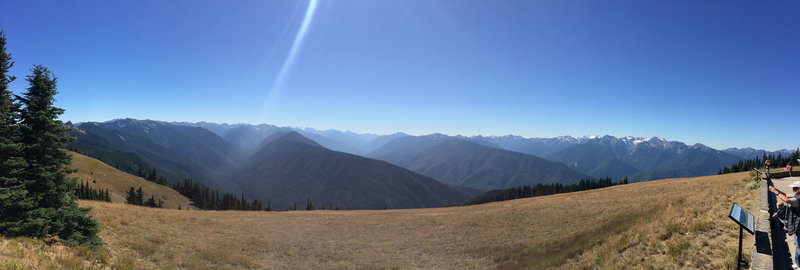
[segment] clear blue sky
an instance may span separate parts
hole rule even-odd
[[[306,1],[0,1],[0,27],[6,31],[9,49],[16,63],[12,73],[20,78],[11,86],[16,93],[26,88],[23,78],[33,64],[44,64],[59,77],[57,105],[67,110],[61,119],[77,122],[130,118],[193,122],[262,123],[378,133],[500,135],[513,134],[530,137],[600,135],[658,137],[721,148],[750,146],[770,150],[800,147],[800,1],[761,2],[755,1],[508,1],[320,0],[315,6]]]

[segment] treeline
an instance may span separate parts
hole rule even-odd
[[[307,200],[305,208],[306,211],[319,210],[339,210],[341,209],[337,206],[330,206],[326,208],[324,205],[320,206],[315,205],[311,199],[307,197]],[[285,211],[296,211],[298,210],[297,203],[294,203],[291,208],[286,208]],[[385,204],[384,209],[388,209],[388,208],[387,204],[386,206]]]
[[[94,200],[99,201],[111,202],[108,189],[104,191],[92,188],[90,186],[88,181],[85,182],[81,180],[80,184],[75,190],[76,195],[78,199]]]
[[[163,176],[159,176],[155,167],[154,167],[147,173],[145,173],[143,169],[139,168],[136,175],[145,179],[149,181],[157,183],[161,185],[167,186],[168,184],[168,180]]]
[[[465,205],[471,205],[502,201],[525,198],[549,195],[601,188],[629,183],[627,176],[623,180],[616,182],[607,177],[606,178],[597,180],[593,179],[583,179],[576,184],[563,185],[560,183],[529,185],[519,187],[494,190],[486,192],[468,201]]]
[[[157,208],[163,208],[163,200],[160,199],[156,200],[152,194],[149,199],[145,201],[144,198],[145,196],[142,190],[141,185],[136,191],[132,186],[126,193],[126,203],[130,204],[150,207]]]
[[[763,154],[761,158],[757,157],[745,160],[741,160],[731,165],[730,167],[726,166],[718,170],[718,174],[723,174],[747,171],[753,170],[753,169],[765,167],[765,161],[770,159],[770,168],[784,168],[788,163],[795,167],[798,163],[796,159],[800,158],[800,148],[799,148],[789,156],[783,156],[780,152],[776,155],[772,154]]]
[[[231,193],[225,193],[220,197],[218,190],[212,190],[208,187],[190,179],[185,179],[183,183],[175,183],[172,188],[188,198],[192,201],[194,206],[206,210],[241,210],[264,211],[273,211],[271,204],[268,202],[265,208],[262,202],[256,199],[252,201],[248,201],[243,195],[237,196]]]

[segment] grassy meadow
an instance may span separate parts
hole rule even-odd
[[[70,152],[72,155],[72,167],[80,170],[76,173],[69,176],[72,177],[78,177],[79,181],[88,182],[91,188],[101,190],[108,188],[112,202],[117,203],[125,203],[125,192],[132,187],[138,189],[141,185],[146,201],[152,194],[156,200],[160,199],[164,201],[163,208],[177,209],[180,205],[182,209],[188,207],[190,203],[189,199],[174,190],[170,188],[118,170],[96,159],[74,152]]]
[[[93,201],[79,201],[80,205],[92,208],[91,214],[100,221],[101,237],[106,244],[103,251],[93,253],[79,247],[46,246],[40,241],[21,238],[3,239],[0,248],[0,269],[56,268],[60,266],[123,269],[369,269],[388,268],[411,269],[538,269],[553,268],[576,269],[730,269],[735,261],[738,232],[735,224],[726,217],[731,204],[735,201],[753,213],[756,208],[756,189],[751,189],[747,182],[748,172],[727,175],[663,180],[631,184],[587,191],[463,207],[404,210],[263,212],[158,209]],[[745,253],[748,258],[752,245],[752,236],[747,236]]]

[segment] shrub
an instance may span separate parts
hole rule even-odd
[[[671,238],[674,233],[682,233],[685,229],[682,223],[671,223],[666,226],[665,231],[662,235],[659,236],[659,239],[663,241],[668,239]]]
[[[681,257],[684,253],[684,252],[688,250],[691,244],[690,244],[689,240],[685,238],[680,238],[682,239],[674,240],[667,244],[667,256],[668,256],[674,259]]]

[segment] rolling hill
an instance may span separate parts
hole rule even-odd
[[[434,180],[388,163],[327,149],[320,143],[303,138],[303,143],[292,141],[293,148],[279,150],[275,146],[264,148],[269,142],[289,133],[295,136],[302,136],[288,128],[280,128],[268,125],[220,125],[205,123],[196,123],[204,127],[145,120],[122,119],[103,123],[84,123],[70,132],[79,139],[68,146],[98,158],[128,172],[136,172],[139,168],[148,171],[154,167],[173,182],[189,177],[220,192],[244,193],[248,199],[258,199],[278,209],[284,209],[297,204],[304,208],[308,198],[319,207],[339,207],[345,209],[363,209],[432,207],[461,204],[479,191],[444,185]],[[224,138],[204,128],[210,128],[224,134]],[[384,136],[374,136],[378,140]]]
[[[698,144],[692,146],[659,138],[611,137],[562,137],[546,139],[528,139],[513,136],[495,137],[452,137],[438,134],[418,137],[400,133],[388,135],[361,134],[331,130],[324,131],[263,125],[194,123],[169,123],[145,120],[123,119],[100,123],[83,123],[69,133],[79,139],[68,146],[79,152],[99,159],[126,172],[133,173],[140,169],[147,171],[155,167],[160,175],[165,176],[173,183],[189,177],[220,192],[245,193],[248,198],[283,204],[286,193],[273,194],[258,181],[273,172],[281,172],[288,176],[302,178],[325,171],[336,170],[336,178],[345,178],[341,171],[347,168],[352,175],[375,177],[376,165],[370,158],[386,161],[443,183],[463,194],[475,193],[475,189],[482,191],[543,183],[575,183],[581,179],[610,177],[617,181],[627,176],[635,181],[714,174],[720,168],[738,161],[739,157]],[[267,136],[295,131],[304,137],[313,136],[314,148],[329,148],[325,150],[306,151],[295,156],[293,162],[254,155],[271,140]],[[378,147],[364,158],[329,158],[338,149],[357,153]],[[317,186],[313,194],[308,190],[293,190],[292,200],[303,197],[329,198],[319,194],[328,189]],[[400,203],[400,199],[392,199],[392,203],[386,202],[380,206],[387,205],[392,208],[416,205],[437,205],[430,201],[423,203]],[[334,162],[330,164],[316,163],[315,171],[304,174],[305,167],[300,165],[307,160]],[[523,153],[500,148],[512,148],[524,151],[554,152],[545,159]],[[357,166],[348,162],[366,162],[364,166]],[[346,203],[354,205],[356,198],[348,198]],[[378,198],[369,198],[371,209]],[[326,207],[334,202],[325,199]],[[307,199],[300,199],[297,203],[304,204]],[[269,168],[267,173],[258,167]],[[321,159],[313,154],[327,158]]]
[[[69,153],[72,155],[72,167],[80,170],[69,177],[77,177],[81,181],[88,182],[91,188],[101,190],[108,189],[112,202],[117,203],[125,203],[125,192],[132,187],[137,188],[141,187],[144,194],[149,198],[152,194],[156,198],[164,201],[164,208],[176,209],[180,206],[184,209],[189,207],[190,203],[189,199],[168,187],[151,182],[139,177],[118,170],[96,159],[72,152]]]
[[[236,183],[249,188],[245,191],[245,195],[271,203],[275,209],[284,209],[296,204],[301,208],[305,207],[307,199],[311,199],[315,205],[329,208],[338,207],[342,209],[419,208],[463,204],[472,194],[465,194],[432,179],[385,162],[327,149],[296,132],[277,133],[264,141],[265,145],[249,159],[233,178]]]
[[[77,141],[69,144],[70,148],[76,149],[80,152],[102,160],[129,172],[136,172],[140,167],[146,171],[153,167],[157,168],[159,173],[175,183],[185,178],[191,178],[210,187],[232,192],[239,192],[238,188],[228,183],[232,169],[241,159],[242,154],[220,137],[214,133],[202,128],[176,125],[162,122],[146,120],[123,119],[102,123],[91,122],[82,124],[69,134],[77,137]]]
[[[563,164],[546,160],[541,158],[516,152],[495,148],[469,141],[439,134],[423,136],[408,136],[395,139],[369,154],[369,157],[384,160],[438,180],[445,183],[485,190],[498,189],[543,183],[575,183],[590,176],[573,171]]]
[[[393,268],[456,269],[646,269],[695,268],[718,269],[731,268],[736,258],[738,236],[735,225],[726,217],[733,199],[751,212],[755,212],[757,191],[747,188],[747,172],[694,178],[658,180],[586,191],[462,207],[398,210],[256,212],[244,211],[181,211],[170,209],[158,209],[92,201],[79,201],[80,206],[92,208],[91,215],[98,219],[106,250],[96,255],[81,247],[47,246],[41,240],[0,238],[0,265],[14,269],[53,268],[167,269],[176,268],[201,269],[358,269]],[[753,237],[745,233],[744,255],[750,254]],[[591,207],[577,207],[572,202]]]

